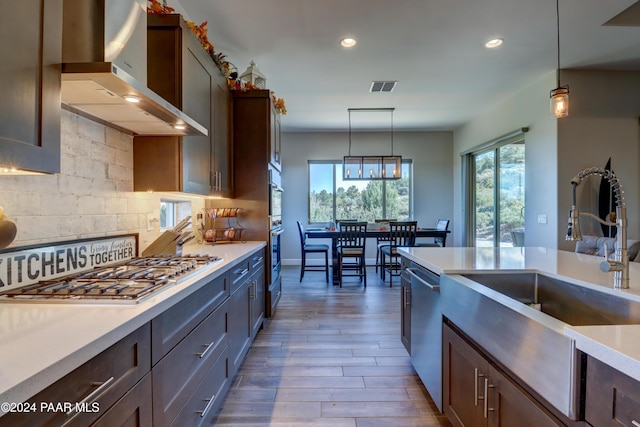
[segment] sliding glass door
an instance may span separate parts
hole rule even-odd
[[[472,214],[471,220],[473,233],[472,241],[474,246],[523,246],[524,237],[525,166],[525,151],[524,138],[507,144],[497,144],[469,154],[471,169],[469,187],[473,195],[470,199],[473,205],[471,210]]]

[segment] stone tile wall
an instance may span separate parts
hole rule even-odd
[[[153,230],[147,231],[147,215],[152,214],[153,218],[159,218],[160,200],[163,195],[155,193],[133,192],[133,137],[129,135],[63,110],[61,124],[61,173],[53,175],[19,176],[0,176],[0,203],[5,209],[5,214],[16,223],[18,230],[16,238],[11,247],[126,233],[139,233],[140,251],[160,235],[159,222],[155,221]],[[171,199],[191,201],[193,212],[199,212],[204,206],[204,198],[193,197],[177,194],[170,194]]]

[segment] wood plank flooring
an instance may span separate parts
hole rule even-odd
[[[306,272],[302,283],[298,283],[299,267],[285,266],[283,270],[283,295],[274,317],[258,335],[236,377],[215,421],[215,426],[288,427],[298,426],[313,427],[425,427],[450,426],[445,416],[437,410],[413,368],[408,355],[400,341],[400,293],[399,278],[394,278],[394,288],[380,281],[372,268],[368,269],[367,289],[355,278],[346,278],[342,288],[326,285],[322,272]]]

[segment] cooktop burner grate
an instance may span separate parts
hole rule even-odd
[[[201,255],[185,255],[179,256],[154,255],[135,258],[113,265],[101,267],[52,280],[45,280],[26,286],[1,293],[4,298],[20,301],[30,300],[39,301],[61,301],[79,300],[139,302],[154,293],[182,281],[201,268],[209,264],[223,261],[220,257]]]

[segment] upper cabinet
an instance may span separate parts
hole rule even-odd
[[[265,166],[269,163],[274,169],[281,171],[282,161],[281,156],[281,142],[280,115],[274,107],[270,90],[250,90],[243,92],[233,92],[233,112],[234,128],[233,133],[236,146],[240,145],[246,149],[244,155],[255,157],[260,157],[263,152],[268,154],[262,160]]]
[[[3,41],[0,45],[0,53],[2,60],[0,67],[0,91],[2,98],[0,105],[0,167],[18,168],[24,170],[51,173],[60,172],[60,74],[62,35],[62,0],[24,0],[17,2],[3,2],[3,9],[0,19],[0,35]]]
[[[180,15],[149,15],[147,39],[148,47],[148,87],[208,129],[208,136],[162,137],[147,136],[134,138],[134,190],[139,191],[178,191],[206,195],[220,195],[228,198],[232,194],[230,160],[230,97],[225,78],[221,74],[213,60],[206,52]]]

